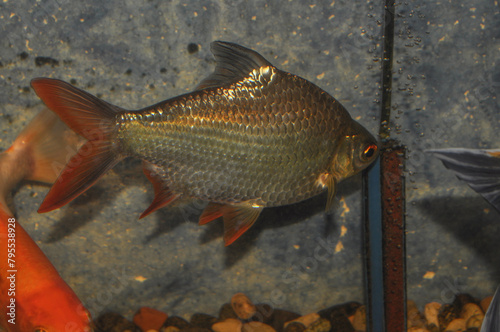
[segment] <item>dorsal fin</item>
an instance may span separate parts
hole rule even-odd
[[[261,67],[272,66],[272,64],[259,54],[257,52],[233,43],[218,41],[216,41],[211,44],[211,50],[216,60],[216,67],[214,72],[200,83],[195,90],[200,90],[208,88],[224,86],[238,81],[247,77],[250,72]]]

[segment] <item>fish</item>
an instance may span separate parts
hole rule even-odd
[[[470,187],[484,198],[500,213],[500,149],[476,149],[454,148],[448,149],[436,149],[428,150],[441,160],[445,167],[453,171],[457,177],[467,183]]]
[[[481,327],[480,332],[496,332],[500,331],[500,285],[496,291],[488,308],[483,320]]]
[[[17,332],[87,332],[92,330],[90,314],[74,292],[62,278],[46,256],[17,220],[8,205],[10,192],[23,180],[37,181],[45,183],[53,183],[62,169],[61,165],[65,164],[81,144],[82,139],[74,133],[50,110],[46,109],[38,114],[18,136],[10,148],[0,154],[0,303],[1,309],[0,322],[0,331]]]
[[[48,78],[35,78],[30,83],[38,97],[74,131],[88,140],[65,167],[37,211],[41,213],[60,208],[84,192],[117,163],[127,157],[140,158],[144,163],[144,173],[154,186],[154,197],[150,206],[142,213],[141,218],[181,198],[198,199],[209,202],[200,217],[199,224],[205,224],[222,216],[224,224],[224,242],[227,247],[252,226],[264,208],[293,204],[327,191],[327,210],[331,207],[338,182],[363,170],[375,160],[378,154],[378,142],[363,126],[354,120],[339,102],[319,87],[303,78],[278,69],[257,52],[233,43],[217,41],[210,45],[216,61],[215,71],[199,84],[193,92],[181,95],[138,110],[127,110],[104,101],[66,82]]]

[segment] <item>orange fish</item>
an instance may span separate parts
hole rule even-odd
[[[15,186],[24,179],[52,183],[56,179],[61,169],[60,165],[67,161],[81,140],[73,133],[50,110],[44,110],[32,120],[17,138],[12,146],[0,155],[0,307],[2,308],[0,318],[0,331],[19,332],[82,332],[91,331],[89,314],[73,291],[60,276],[48,259],[13,216],[7,205],[7,197]]]
[[[377,141],[367,130],[354,120],[337,100],[309,81],[278,69],[256,52],[235,44],[215,41],[211,47],[217,61],[215,72],[201,83],[195,91],[137,111],[128,111],[101,100],[67,83],[55,79],[40,78],[32,80],[32,87],[48,107],[59,115],[68,126],[88,140],[67,165],[39,208],[39,212],[45,212],[58,208],[71,201],[90,187],[107,171],[125,157],[136,157],[145,161],[145,172],[155,188],[155,198],[141,218],[181,197],[201,199],[210,202],[200,217],[200,225],[223,216],[225,232],[224,237],[226,245],[232,243],[256,221],[263,208],[291,204],[310,198],[328,189],[327,208],[331,206],[338,182],[361,171],[375,160],[378,152]]]

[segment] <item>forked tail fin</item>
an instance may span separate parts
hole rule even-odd
[[[49,108],[57,114],[71,129],[88,140],[70,160],[61,173],[42,203],[38,211],[41,213],[50,211],[60,207],[71,201],[91,187],[101,176],[123,158],[117,146],[113,141],[113,136],[115,131],[117,114],[123,110],[67,83],[59,80],[44,78],[33,79],[31,85],[37,94]]]

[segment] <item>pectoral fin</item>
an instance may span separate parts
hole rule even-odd
[[[224,237],[225,245],[227,246],[231,244],[253,225],[262,211],[263,207],[248,201],[232,205],[227,204],[209,203],[209,204],[200,217],[200,224],[204,224],[216,219],[221,216],[223,217],[224,225]]]
[[[327,187],[328,191],[327,198],[327,202],[325,210],[327,212],[330,210],[333,205],[336,192],[336,181],[335,177],[331,174],[327,172],[321,174],[318,178],[316,183],[323,188]]]
[[[334,202],[334,198],[336,193],[336,181],[334,177],[333,176],[329,176],[327,180],[326,185],[328,189],[326,209],[324,210],[328,212],[332,207]]]

